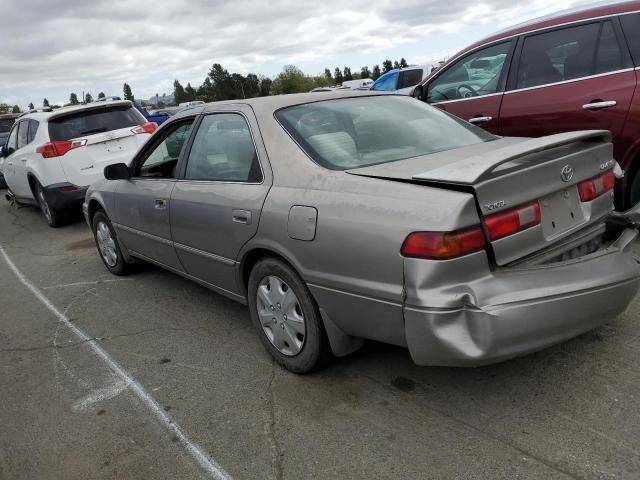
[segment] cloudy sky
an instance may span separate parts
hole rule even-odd
[[[287,64],[295,64],[311,75],[321,72],[326,68],[350,66],[355,73],[364,65],[380,64],[386,57],[397,61],[403,56],[411,63],[431,63],[454,53],[468,44],[490,33],[531,18],[590,3],[590,0],[478,0],[471,2],[464,0],[277,0],[264,1],[224,0],[156,0],[152,1],[120,0],[5,0],[0,8],[0,102],[25,106],[30,102],[40,105],[45,97],[52,103],[66,103],[70,92],[104,92],[108,95],[122,95],[122,82],[129,82],[137,98],[146,99],[156,94],[171,93],[173,79],[199,86],[214,61],[233,71],[274,76]]]

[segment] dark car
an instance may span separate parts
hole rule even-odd
[[[614,156],[626,172],[626,177],[616,185],[616,201],[619,206],[634,205],[640,201],[640,92],[637,87],[640,70],[640,0],[565,12],[517,26],[484,39],[455,55],[414,90],[414,96],[497,134],[507,136],[537,137],[574,130],[599,129],[612,131],[614,143]]]

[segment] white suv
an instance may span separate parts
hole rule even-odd
[[[129,101],[108,101],[63,108],[52,111],[30,113],[21,117],[14,125],[1,154],[4,159],[4,176],[12,197],[19,203],[32,204],[39,206],[49,225],[55,227],[64,224],[70,210],[79,209],[83,201],[87,187],[103,177],[104,166],[117,163],[128,163],[140,146],[144,144],[158,126],[154,123],[148,123]]]

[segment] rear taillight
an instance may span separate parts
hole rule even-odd
[[[578,187],[580,198],[582,202],[589,202],[612,190],[615,185],[615,175],[612,169],[597,176],[579,183]]]
[[[131,132],[135,134],[153,134],[156,130],[158,126],[157,123],[153,122],[148,122],[140,125],[131,129]]]
[[[49,142],[40,146],[36,149],[36,153],[40,153],[44,158],[50,158],[62,156],[66,154],[70,150],[86,145],[87,141],[85,138],[81,140],[69,140],[61,141]]]
[[[414,232],[407,236],[401,248],[401,254],[406,257],[439,260],[451,259],[463,256],[484,249],[486,245],[484,234],[480,226],[470,228],[451,232]]]
[[[541,212],[538,200],[507,210],[489,215],[484,218],[484,222],[490,240],[494,241],[516,233],[537,225],[541,222]]]

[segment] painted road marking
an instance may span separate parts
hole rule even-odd
[[[107,366],[131,392],[137,396],[163,426],[166,430],[174,435],[185,449],[211,477],[217,480],[231,480],[231,476],[196,444],[191,441],[181,428],[145,390],[141,385],[128,374],[124,370],[110,355],[97,344],[95,340],[75,325],[61,312],[51,302],[43,293],[26,278],[13,262],[2,246],[0,244],[0,253],[9,267],[24,286],[28,288],[35,297],[67,328],[90,348]]]

